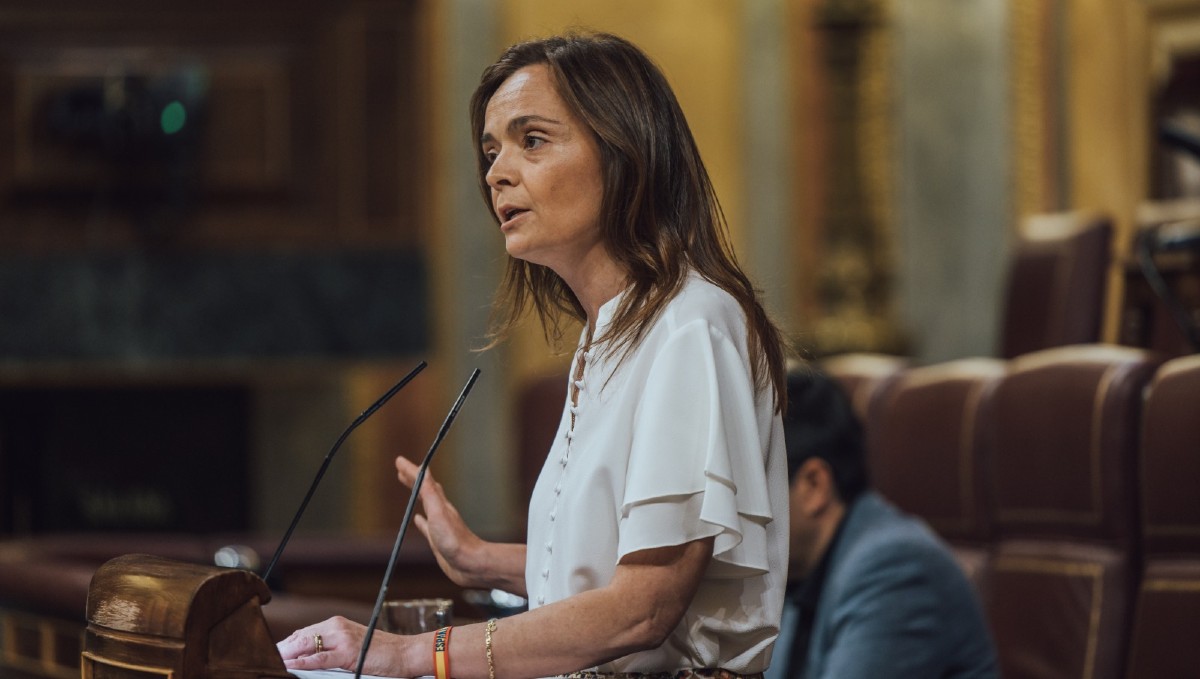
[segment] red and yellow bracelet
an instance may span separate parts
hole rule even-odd
[[[433,660],[434,668],[434,672],[436,679],[450,679],[450,659],[448,650],[450,634],[452,627],[448,626],[435,631]]]

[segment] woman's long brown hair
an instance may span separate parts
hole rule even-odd
[[[754,380],[759,387],[773,386],[776,409],[786,408],[785,352],[782,335],[765,311],[751,283],[736,262],[723,213],[683,112],[663,74],[636,46],[616,36],[600,33],[568,35],[515,44],[485,71],[471,101],[471,122],[474,141],[482,137],[487,105],[499,86],[515,72],[529,65],[546,64],[553,75],[559,96],[590,128],[600,147],[604,190],[599,224],[607,251],[628,274],[629,286],[604,338],[611,351],[625,352],[638,342],[669,301],[680,291],[691,268],[738,300],[748,321],[750,357]],[[566,283],[551,269],[510,257],[504,281],[497,294],[490,336],[493,344],[506,337],[532,303],[550,340],[562,340],[562,315],[586,322],[584,309]],[[477,143],[478,168],[483,196],[491,209],[487,159]]]

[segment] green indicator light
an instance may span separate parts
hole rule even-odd
[[[169,135],[177,133],[182,129],[186,121],[186,110],[182,103],[176,100],[166,105],[163,109],[160,118],[160,124],[162,129],[165,134]]]

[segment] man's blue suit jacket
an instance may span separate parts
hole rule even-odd
[[[870,490],[852,502],[831,555],[826,578],[819,597],[807,657],[805,679],[998,678],[994,648],[976,593],[946,545],[922,521],[902,513]],[[789,658],[791,637],[782,629],[768,678]]]

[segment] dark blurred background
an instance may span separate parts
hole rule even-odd
[[[804,356],[817,359],[859,351],[898,355],[919,363],[1004,354],[1006,320],[1055,311],[1010,304],[1012,272],[1022,245],[1062,235],[1047,215],[1100,214],[1110,223],[1090,295],[1092,339],[1188,351],[1183,335],[1145,284],[1132,250],[1155,208],[1200,194],[1200,165],[1185,143],[1200,133],[1200,3],[1133,0],[1014,2],[1002,0],[664,0],[594,3],[551,0],[175,1],[6,0],[0,17],[0,536],[72,530],[280,531],[323,455],[342,427],[420,358],[434,366],[349,443],[304,525],[314,531],[372,535],[394,525],[401,501],[389,467],[395,454],[422,455],[463,378],[477,365],[485,373],[435,468],[483,533],[512,534],[523,526],[522,390],[565,360],[532,324],[504,348],[477,355],[503,259],[502,245],[478,196],[465,103],[482,69],[511,40],[583,26],[623,33],[657,59],[678,91],[722,198],[740,257]],[[1200,298],[1186,247],[1163,264],[1190,314]],[[1022,279],[1026,298],[1049,300],[1054,273],[1039,278]],[[1163,137],[1167,123],[1184,145]]]

